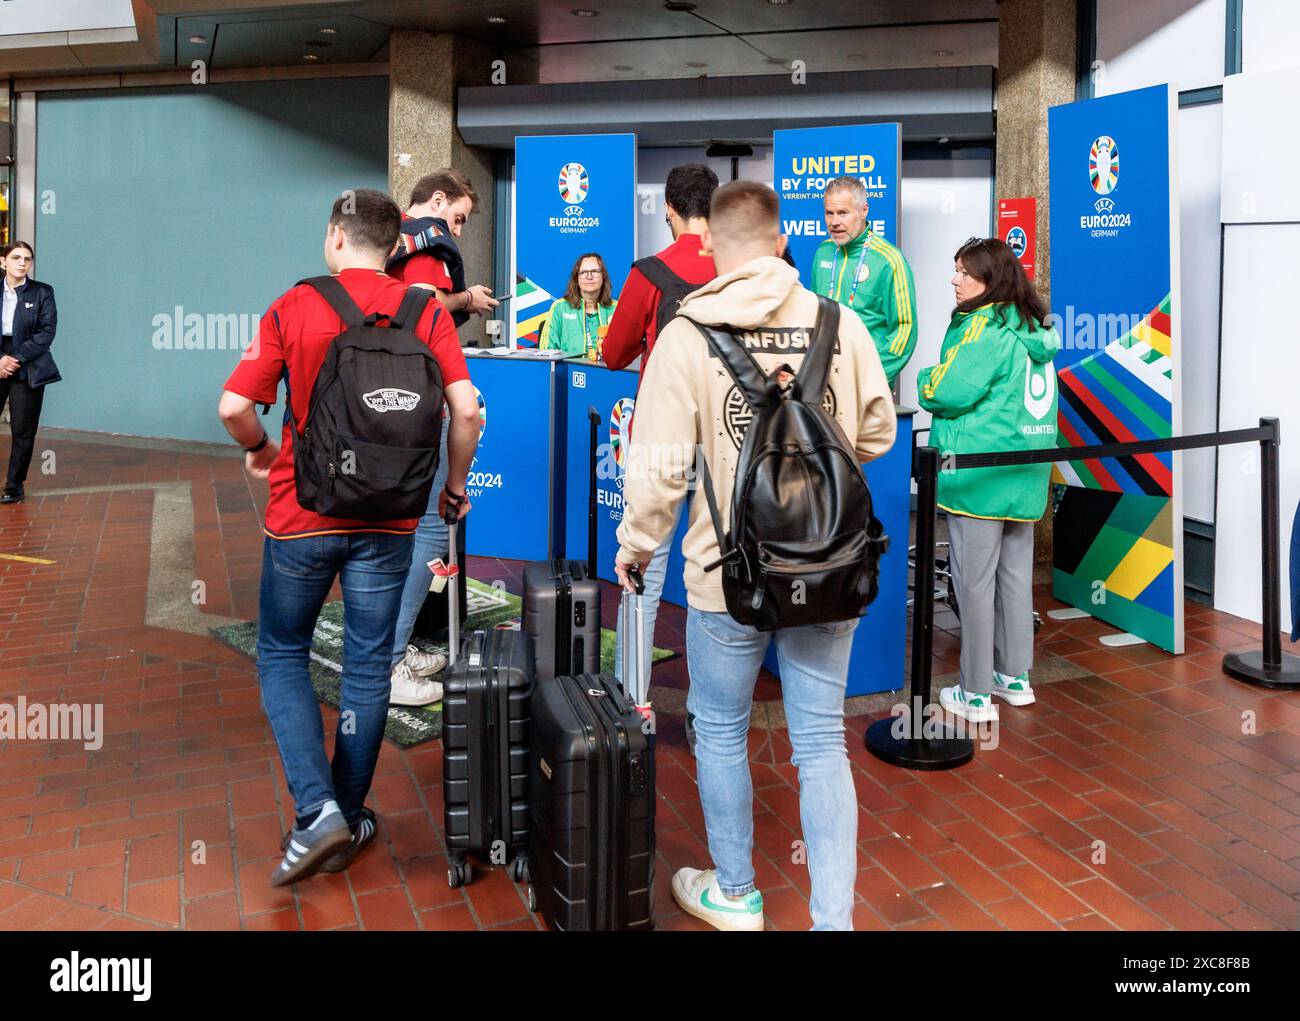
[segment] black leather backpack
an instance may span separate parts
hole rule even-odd
[[[819,310],[807,352],[797,373],[783,365],[794,377],[785,387],[768,377],[732,331],[695,324],[728,371],[753,413],[741,446],[731,505],[731,529],[725,536],[705,458],[698,457],[704,488],[722,556],[704,569],[723,568],[723,594],[730,616],[761,631],[855,619],[878,593],[878,560],[888,548],[888,538],[874,515],[871,495],[852,447],[838,423],[822,406],[838,332],[839,304],[819,296]]]

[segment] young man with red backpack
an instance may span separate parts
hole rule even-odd
[[[879,356],[861,320],[799,285],[798,271],[782,260],[778,196],[765,185],[740,180],[718,189],[712,200],[708,240],[720,276],[690,294],[661,336],[644,375],[628,457],[625,514],[618,531],[617,573],[628,589],[630,565],[646,565],[672,529],[697,462],[706,499],[692,499],[683,547],[689,607],[687,622],[688,709],[695,717],[697,777],[713,869],[681,868],[672,879],[672,894],[681,908],[719,929],[756,931],[765,927],[752,856],[754,823],[747,739],[754,686],[769,643],[775,641],[795,766],[799,769],[800,814],[812,883],[810,910],[815,929],[852,929],[858,808],[845,742],[843,702],[853,635],[860,612],[875,595],[878,559],[886,546],[859,466],[891,448],[896,430],[895,411]]]
[[[438,503],[444,511],[466,514],[465,479],[478,439],[478,404],[449,314],[426,288],[408,288],[383,270],[398,237],[402,217],[395,203],[377,190],[348,191],[333,204],[323,254],[331,275],[302,282],[276,300],[262,319],[258,338],[227,381],[218,412],[230,435],[245,449],[248,474],[269,481],[258,625],[258,670],[263,702],[277,742],[297,816],[271,884],[293,883],[320,871],[342,871],[375,836],[376,816],[365,805],[386,723],[390,692],[389,671],[397,610],[411,558],[412,536],[434,481],[444,399],[450,410],[447,481]],[[344,659],[333,758],[327,758],[319,707],[308,671],[316,619],[336,579],[341,583],[344,606]],[[275,403],[280,382],[286,382],[286,411],[279,445],[262,428],[254,406]]]
[[[704,246],[703,235],[707,230],[710,202],[719,180],[710,168],[701,164],[688,164],[672,168],[665,182],[666,217],[675,241],[656,255],[634,262],[622,291],[601,350],[605,363],[614,370],[626,367],[639,357],[642,380],[659,332],[676,315],[678,304],[689,293],[717,276],[713,258]],[[672,535],[671,529],[644,573],[643,632],[640,643],[644,673],[649,672],[657,613],[664,585]],[[616,634],[616,674],[621,678],[623,628],[621,619]],[[691,720],[688,716],[687,731],[691,737]]]

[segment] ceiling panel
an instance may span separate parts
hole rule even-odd
[[[244,20],[254,13],[279,23],[290,17],[315,20],[353,16],[387,26],[458,33],[508,46],[560,44],[847,27],[951,21],[997,20],[997,0],[795,0],[779,5],[760,0],[694,0],[694,12],[667,11],[662,0],[492,0],[479,4],[455,0],[154,0],[148,0],[160,15],[204,14],[212,20],[226,20],[218,11]],[[596,13],[591,18],[574,15],[580,9]]]
[[[853,0],[849,2],[821,2],[817,0],[794,0],[790,3],[773,5],[763,0],[697,0],[698,13],[731,32],[743,34],[764,31],[900,24],[919,22],[996,20],[998,16],[998,0],[918,0],[914,3],[903,0]]]
[[[574,82],[784,73],[794,59],[804,61],[806,73],[922,67],[995,66],[997,62],[997,23],[982,23],[975,25],[936,25],[908,28],[854,29],[674,40],[670,46],[656,40],[531,47],[507,58],[507,64],[522,59],[540,82]]]
[[[805,61],[809,71],[930,66],[996,64],[997,0],[794,0],[780,5],[761,0],[696,0],[693,13],[666,11],[662,0],[490,0],[481,4],[456,0],[142,0],[161,16],[160,66],[187,66],[195,59],[205,59],[213,69],[383,60],[387,36],[394,27],[460,34],[486,43],[507,58],[511,80],[574,81],[780,73],[793,58]],[[142,61],[133,54],[105,49],[97,60],[88,48],[75,53],[65,44],[57,60],[47,51],[0,55],[0,70],[37,72],[110,63],[137,70]],[[575,17],[574,10],[595,10],[595,17]],[[311,51],[319,61],[303,59]]]
[[[329,19],[297,19],[284,21],[232,20],[218,22],[213,29],[214,35],[207,37],[211,50],[211,65],[217,69],[316,63],[349,63],[367,61],[386,44],[389,33],[388,27],[352,17],[338,17]],[[201,51],[203,44],[189,44],[189,37],[194,34],[207,35],[199,29],[203,23],[182,19],[178,24],[178,57],[188,57],[190,45]],[[333,29],[331,34],[321,33],[321,27]],[[315,55],[316,61],[307,60],[305,54]]]

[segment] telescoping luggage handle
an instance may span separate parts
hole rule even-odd
[[[633,565],[629,572],[636,589],[635,594],[623,588],[620,622],[623,629],[621,675],[625,694],[644,715],[649,714],[649,702],[648,698],[649,678],[641,652],[641,645],[643,633],[643,602],[644,582],[638,565]]]
[[[459,575],[457,542],[458,538],[458,510],[449,505],[448,515],[445,519],[448,527],[449,543],[448,566],[448,593],[449,615],[448,646],[448,665],[453,666],[457,663],[460,644],[460,610],[458,594]]]
[[[588,407],[589,432],[589,483],[588,506],[588,578],[597,579],[597,464],[601,415],[593,405]]]

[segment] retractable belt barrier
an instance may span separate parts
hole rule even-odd
[[[1261,417],[1259,427],[1138,441],[1026,451],[943,454],[931,445],[915,448],[912,469],[917,486],[916,556],[909,706],[916,717],[931,704],[932,636],[934,609],[935,529],[940,461],[944,471],[966,468],[1038,464],[1165,452],[1259,442],[1261,451],[1261,577],[1263,601],[1263,650],[1227,653],[1222,663],[1225,673],[1250,685],[1289,690],[1300,690],[1300,659],[1281,650],[1280,603],[1280,572],[1279,419]],[[919,719],[900,728],[898,719],[893,717],[875,722],[867,731],[865,741],[869,750],[884,761],[909,769],[930,770],[953,768],[972,759],[975,742],[944,727],[921,726]]]

